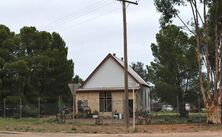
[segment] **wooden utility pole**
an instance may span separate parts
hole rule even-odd
[[[124,45],[124,83],[125,87],[124,98],[124,123],[126,128],[130,127],[129,126],[129,111],[128,106],[129,108],[128,103],[128,63],[127,46],[127,29],[126,12],[126,3],[138,5],[138,3],[136,2],[134,2],[126,0],[117,0],[120,1],[122,2],[123,22],[123,29]]]

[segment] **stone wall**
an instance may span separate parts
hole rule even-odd
[[[88,105],[90,108],[92,112],[96,110],[98,111],[99,109],[99,96],[98,92],[94,91],[95,92],[87,92],[83,91],[85,92],[77,92],[76,97],[76,101],[77,103],[79,99],[80,100],[86,100],[88,101]],[[78,110],[77,105],[78,105],[76,102],[76,107],[77,112],[78,114]]]
[[[77,92],[76,97],[76,101],[81,100],[88,100],[88,105],[93,113],[95,110],[99,112],[99,91],[83,91],[81,92]],[[122,91],[112,91],[112,111],[115,112],[115,111],[119,113],[123,113],[123,102],[124,92]],[[135,98],[136,102],[135,107],[135,111],[138,108],[140,103],[139,102],[136,92],[135,93]],[[100,114],[104,116],[112,116],[112,112],[101,112]],[[133,99],[133,92],[131,91],[129,91],[129,99]],[[77,109],[77,106],[76,107]]]

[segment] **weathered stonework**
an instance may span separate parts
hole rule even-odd
[[[76,97],[76,102],[78,102],[78,100],[86,100],[88,101],[88,105],[93,113],[94,110],[97,110],[98,112],[99,108],[99,96],[98,92],[87,92],[83,91],[85,92],[77,92]],[[76,109],[78,114],[78,109],[76,104]]]
[[[102,115],[107,117],[111,117],[113,112],[123,113],[123,105],[124,91],[112,91],[112,112],[104,112],[99,112],[99,91],[86,91],[82,92],[77,92],[76,97],[76,101],[81,100],[86,100],[88,101],[88,105],[90,108],[92,112],[96,110],[97,111]],[[136,109],[141,107],[139,107],[140,105],[139,100],[137,96],[136,91],[135,92],[135,110],[138,110]],[[131,91],[129,91],[129,99],[133,99],[133,92]],[[77,112],[79,112],[78,111],[76,108]],[[75,107],[77,108],[77,106]]]

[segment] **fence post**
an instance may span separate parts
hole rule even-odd
[[[179,116],[179,98],[177,94],[177,112]]]
[[[6,102],[5,97],[3,101],[4,101],[4,105],[3,103],[4,107],[3,105],[4,109],[4,119],[6,115],[6,109],[5,104],[6,106]]]
[[[20,96],[20,119],[22,116],[22,101]]]
[[[75,123],[75,104],[74,91],[73,94],[73,123]]]
[[[151,101],[150,99],[151,103],[151,112],[153,112],[153,106],[154,108],[153,103],[153,94],[151,94]]]
[[[40,104],[41,106],[40,101],[40,97],[38,97],[38,111],[39,115],[38,113],[40,119],[41,113],[41,111],[40,106],[41,108]]]
[[[59,112],[59,114],[61,110],[60,105],[60,101],[61,99],[59,95],[59,103],[58,101]]]

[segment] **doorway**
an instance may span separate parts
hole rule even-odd
[[[129,117],[133,117],[133,99],[129,99],[128,101],[129,107],[128,106],[129,112]]]

